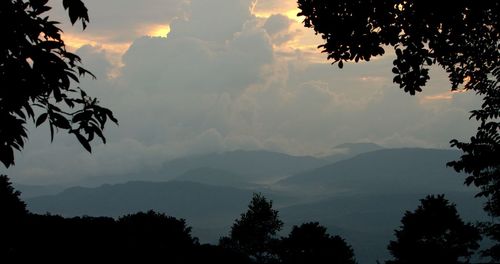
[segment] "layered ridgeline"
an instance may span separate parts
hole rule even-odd
[[[96,186],[107,183],[122,183],[128,181],[165,181],[180,178],[195,179],[205,182],[205,177],[198,174],[203,170],[208,174],[213,174],[213,170],[218,170],[220,174],[232,175],[239,177],[233,181],[240,187],[240,182],[254,183],[258,184],[262,183],[266,184],[303,171],[319,167],[328,164],[329,160],[307,156],[297,156],[267,151],[248,151],[238,150],[233,151],[190,156],[175,159],[165,162],[161,167],[154,170],[147,168],[140,172],[134,173],[88,178],[82,181],[80,184],[90,186]],[[219,175],[214,177],[224,178]]]
[[[329,232],[341,234],[353,245],[360,264],[388,259],[386,247],[405,210],[414,210],[424,195],[445,193],[451,201],[457,203],[459,211],[466,220],[477,220],[482,218],[481,201],[473,198],[474,189],[463,186],[463,176],[446,167],[447,162],[459,156],[458,152],[453,150],[415,149],[383,149],[364,153],[326,165],[320,161],[315,168],[312,163],[322,159],[308,158],[311,168],[266,185],[264,175],[251,179],[259,179],[261,184],[257,185],[253,180],[249,180],[247,171],[232,171],[238,168],[252,167],[255,176],[259,163],[255,160],[241,161],[240,166],[222,163],[222,158],[228,162],[236,160],[220,154],[213,154],[212,158],[197,158],[199,167],[187,169],[188,161],[170,163],[170,168],[178,168],[176,179],[168,182],[132,182],[89,188],[76,187],[68,189],[56,195],[42,196],[26,200],[30,210],[40,213],[50,212],[67,216],[82,215],[102,215],[115,216],[152,209],[177,217],[187,219],[188,224],[193,226],[193,233],[204,242],[216,242],[220,236],[226,235],[232,222],[244,211],[253,192],[260,192],[274,201],[282,219],[287,225],[284,232],[292,225],[310,221],[318,221],[329,228]],[[207,166],[208,160],[219,155],[221,159],[214,159],[213,166]],[[239,158],[250,153],[239,152]],[[295,166],[289,173],[301,166]],[[284,164],[273,168],[283,168]]]
[[[307,156],[296,156],[280,153],[260,150],[248,151],[239,150],[182,157],[167,161],[159,168],[144,168],[139,171],[126,174],[111,175],[87,178],[82,181],[77,183],[77,185],[93,186],[98,186],[103,184],[122,183],[129,181],[165,181],[175,179],[183,180],[187,179],[206,183],[205,176],[199,174],[210,174],[215,178],[223,178],[232,174],[238,177],[232,185],[233,178],[223,184],[225,185],[242,187],[240,182],[258,184],[267,184],[301,172],[309,170],[323,166],[339,160],[347,159],[361,153],[382,149],[382,147],[372,143],[347,143],[333,147],[326,153],[322,154],[317,157]],[[220,171],[214,174],[214,170]]]
[[[464,177],[458,174],[452,169],[446,166],[447,162],[457,159],[461,154],[457,151],[451,150],[408,148],[402,149],[386,149],[360,154],[352,158],[340,161],[318,168],[291,176],[276,183],[281,186],[302,191],[306,193],[322,193],[330,195],[335,193],[339,194],[346,193],[360,194],[414,193],[428,193],[450,191],[471,191],[471,189],[463,185]]]
[[[331,149],[327,155],[323,155],[322,158],[332,163],[338,161],[346,159],[351,158],[362,153],[365,153],[383,149],[383,147],[373,143],[346,143],[335,146]]]

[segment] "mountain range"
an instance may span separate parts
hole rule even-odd
[[[333,192],[342,193],[396,193],[458,191],[464,191],[470,189],[463,185],[464,177],[446,166],[447,162],[454,160],[460,156],[460,152],[452,150],[408,148],[401,149],[386,149],[360,154],[352,158],[340,161],[311,170],[296,174],[279,181],[278,185],[299,190],[308,193],[325,193],[329,194]]]
[[[407,148],[370,150],[333,163],[321,158],[291,156],[277,153],[256,151],[250,152],[238,151],[185,158],[165,163],[165,172],[170,170],[169,181],[134,181],[117,184],[108,184],[97,187],[73,187],[54,195],[45,195],[26,199],[30,211],[41,213],[48,212],[67,216],[84,215],[117,217],[124,214],[152,209],[185,219],[193,228],[193,234],[203,242],[217,243],[219,237],[227,234],[232,223],[245,211],[253,192],[259,192],[273,201],[286,225],[281,235],[286,235],[292,226],[309,221],[318,221],[327,227],[330,233],[342,235],[353,246],[359,263],[373,263],[377,260],[384,261],[389,257],[386,247],[406,210],[414,210],[422,198],[429,194],[445,194],[458,208],[465,220],[474,221],[485,217],[481,205],[482,201],[473,197],[476,190],[463,185],[464,177],[446,166],[446,162],[456,159],[461,154],[453,150]],[[259,154],[264,154],[259,158],[255,158]]]
[[[297,156],[276,152],[261,150],[238,150],[226,152],[202,154],[182,157],[166,161],[160,168],[145,168],[138,172],[86,178],[74,184],[86,186],[99,186],[103,184],[122,183],[129,181],[166,181],[174,179],[191,178],[198,178],[194,181],[205,181],[200,179],[206,176],[194,176],[204,170],[209,174],[216,170],[220,172],[218,177],[222,177],[221,175],[235,174],[239,178],[235,181],[256,184],[268,184],[295,174],[323,166],[339,160],[349,158],[361,153],[369,152],[383,148],[373,143],[348,143],[333,147],[330,154],[322,157],[304,156]],[[238,182],[235,186],[242,187]]]

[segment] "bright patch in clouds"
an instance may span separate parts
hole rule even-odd
[[[122,55],[126,52],[129,47],[131,43],[128,42],[120,43],[107,42],[102,40],[85,38],[78,35],[78,34],[67,33],[62,36],[67,46],[72,50],[76,50],[86,45],[98,46],[107,51],[113,53]]]
[[[167,36],[170,31],[170,26],[168,25],[154,25],[146,32],[149,32],[145,34],[148,36],[157,37],[167,37]]]
[[[259,0],[256,4],[252,11],[255,15],[264,17],[268,17],[273,14],[282,14],[294,20],[298,12],[297,3],[295,0]]]

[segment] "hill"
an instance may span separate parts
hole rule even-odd
[[[324,159],[332,163],[335,162],[353,157],[360,154],[373,151],[384,149],[384,148],[376,144],[372,143],[345,143],[336,146],[332,148],[329,155],[322,157]]]
[[[319,158],[308,156],[296,156],[280,153],[260,150],[252,151],[237,150],[227,152],[188,156],[167,161],[158,169],[144,168],[140,171],[123,174],[117,174],[95,177],[85,178],[74,185],[79,185],[96,187],[105,184],[111,184],[122,183],[132,181],[166,181],[175,179],[186,180],[186,178],[197,179],[193,181],[205,183],[205,176],[200,175],[203,171],[211,175],[215,175],[219,174],[217,181],[223,185],[233,186],[233,176],[239,176],[238,181],[250,183],[266,184],[297,173],[326,165],[329,161]],[[229,182],[222,182],[223,177],[231,181]]]
[[[33,185],[14,183],[13,186],[15,189],[21,192],[21,196],[20,196],[23,200],[39,196],[49,195],[53,195],[58,193],[64,190],[66,188],[65,187],[57,185]]]
[[[340,161],[329,165],[294,175],[280,181],[277,185],[312,193],[336,194],[341,193],[421,193],[472,190],[463,184],[464,178],[450,168],[446,167],[446,163],[459,157],[460,152],[452,150],[407,148],[403,149],[385,149],[361,154],[349,159]]]
[[[115,174],[103,176],[85,178],[73,185],[91,186],[95,187],[104,184],[113,184],[131,181],[166,181],[174,179],[219,185],[241,187],[240,183],[248,183],[250,188],[255,184],[270,184],[289,176],[324,166],[338,160],[346,159],[361,153],[383,148],[373,143],[346,143],[334,147],[331,155],[323,157],[297,156],[262,150],[255,150],[251,151],[239,150],[182,157],[167,161],[159,168],[142,168],[141,170],[124,174]],[[213,183],[209,178],[214,176]]]
[[[248,181],[256,183],[263,182],[268,182],[307,170],[319,167],[328,164],[328,161],[310,156],[293,156],[281,153],[265,151],[248,151],[238,150],[229,152],[215,153],[188,157],[176,159],[165,163],[162,169],[163,174],[177,177],[193,169],[208,168],[222,170],[240,175]]]
[[[186,172],[174,179],[177,181],[186,181],[212,185],[237,187],[241,188],[258,187],[248,181],[252,179],[247,179],[243,176],[239,174],[219,169],[216,169],[208,167],[203,167],[201,168],[193,169]]]

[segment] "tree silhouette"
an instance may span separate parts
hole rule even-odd
[[[248,257],[244,255],[240,252],[236,252],[230,249],[215,245],[205,244],[197,247],[196,251],[192,252],[188,262],[186,263],[206,263],[229,264],[249,264],[251,263]]]
[[[323,264],[356,264],[352,248],[340,236],[331,236],[326,232],[326,228],[315,222],[310,223],[305,223],[300,226],[294,226],[288,237],[282,239],[280,254],[281,263],[288,264],[304,264],[308,263]]]
[[[25,125],[28,120],[32,120],[37,126],[48,121],[52,140],[55,131],[60,129],[75,135],[84,148],[91,152],[90,142],[98,135],[105,143],[105,138],[102,131],[107,120],[117,121],[110,110],[100,106],[97,100],[88,96],[81,87],[74,87],[79,81],[79,77],[88,74],[93,75],[80,65],[81,58],[67,50],[61,35],[61,30],[56,26],[59,22],[50,20],[45,14],[50,8],[47,4],[48,0],[7,0],[0,2],[0,22],[3,26],[2,32],[4,39],[0,44],[0,82],[3,87],[0,91],[0,161],[7,167],[14,164],[14,149],[20,150],[28,136]],[[81,20],[84,30],[89,19],[86,6],[79,0],[62,0],[63,6],[67,10],[72,23]]]
[[[446,200],[443,195],[433,196],[431,195],[421,200],[421,205],[413,212],[407,211],[401,221],[402,225],[399,230],[395,230],[396,240],[390,242],[388,248],[394,259],[386,262],[387,264],[412,263],[439,263],[444,264],[469,263],[469,259],[475,249],[479,248],[478,240],[480,240],[479,232],[474,226],[463,222],[457,212],[455,205]]]
[[[122,239],[125,244],[124,248],[129,256],[133,258],[141,257],[142,261],[146,259],[157,259],[161,258],[168,259],[173,263],[178,263],[183,262],[183,259],[188,257],[187,253],[192,250],[194,245],[198,244],[198,240],[191,236],[191,228],[186,226],[185,220],[168,216],[162,213],[158,213],[151,210],[145,213],[141,212],[123,216],[117,221],[124,236]]]
[[[6,175],[0,175],[0,201],[1,215],[0,219],[3,220],[10,218],[14,218],[16,219],[24,216],[28,214],[26,207],[26,205],[19,197],[21,193],[13,188],[10,181]]]
[[[432,1],[381,0],[374,1],[353,0],[298,0],[298,7],[302,10],[298,15],[305,16],[305,27],[311,27],[325,39],[325,44],[319,46],[341,69],[344,61],[368,61],[373,57],[385,54],[384,46],[392,46],[397,57],[394,61],[394,81],[407,92],[413,94],[419,92],[429,78],[427,67],[436,63],[447,71],[453,89],[464,83],[466,88],[481,91],[486,89],[485,85],[489,74],[499,66],[498,48],[499,34],[498,28],[500,12],[500,3],[496,1],[461,1],[443,0],[439,6]]]
[[[484,210],[492,217],[492,221],[488,223],[483,223],[483,232],[498,243],[484,253],[496,261],[500,261],[500,123],[499,119],[500,113],[500,67],[497,67],[493,73],[496,80],[491,82],[484,96],[484,102],[481,109],[473,111],[471,116],[480,121],[480,125],[475,136],[471,137],[470,142],[460,142],[456,140],[452,140],[452,145],[462,150],[465,153],[456,161],[449,162],[448,165],[453,167],[458,172],[465,172],[468,176],[465,182],[468,186],[472,184],[480,188],[480,192],[475,196],[479,197],[483,196],[488,199],[484,206]]]
[[[278,211],[272,208],[272,201],[268,201],[265,197],[260,194],[254,194],[246,212],[242,214],[240,218],[232,225],[229,237],[223,237],[220,241],[220,246],[242,253],[250,257],[256,263],[274,263],[277,259],[275,249],[277,244],[276,233],[282,228],[283,223],[278,216]]]
[[[464,172],[469,175],[464,182],[468,185],[473,184],[482,190],[476,195],[488,198],[484,209],[497,221],[491,223],[488,233],[492,238],[500,242],[500,173],[500,31],[500,1],[461,1],[443,0],[437,5],[434,1],[400,0],[379,0],[375,1],[353,0],[298,0],[298,5],[301,10],[299,14],[305,16],[304,25],[313,28],[326,42],[319,47],[342,69],[344,61],[368,61],[375,56],[383,55],[388,48],[392,48],[396,55],[392,71],[395,75],[393,81],[403,89],[413,95],[421,90],[429,78],[429,67],[435,64],[443,68],[447,72],[453,91],[463,84],[464,90],[471,90],[483,97],[483,103],[480,108],[471,112],[470,118],[480,122],[475,135],[471,137],[469,142],[451,141],[451,145],[461,150],[463,154],[459,160],[447,163],[458,172]]]
[[[149,211],[125,215],[116,220],[108,217],[90,217],[86,216],[80,217],[66,218],[56,215],[44,215],[30,214],[22,237],[23,241],[22,246],[18,247],[22,254],[17,255],[18,263],[40,262],[45,263],[97,262],[105,262],[109,263],[124,262],[151,263],[161,261],[168,263],[190,263],[191,259],[196,259],[194,255],[197,251],[198,243],[197,239],[191,236],[190,229],[182,219],[177,219],[158,212]]]
[[[0,259],[10,260],[19,254],[18,250],[21,239],[21,233],[25,219],[28,213],[24,202],[19,199],[20,193],[21,192],[14,190],[7,176],[3,175],[0,175],[0,228],[2,229],[0,237]]]

